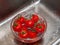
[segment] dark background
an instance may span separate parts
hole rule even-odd
[[[45,4],[49,9],[56,11],[57,14],[60,15],[60,0],[41,0],[41,3]]]
[[[28,1],[30,1],[28,0],[0,0],[0,22],[3,18],[4,20],[8,15],[9,17],[9,13],[10,13],[17,9],[27,2]],[[60,13],[60,0],[41,0],[41,4],[42,3],[45,5],[49,8],[56,11],[58,13]],[[31,1],[33,0],[30,0]]]
[[[9,16],[11,15],[8,15],[20,7],[28,1],[29,0],[23,0],[25,1],[21,0],[0,0],[0,21],[4,19]]]

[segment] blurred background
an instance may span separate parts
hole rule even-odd
[[[10,14],[14,11],[18,9],[18,8],[23,8],[25,6],[22,7],[22,4],[23,6],[26,2],[31,2],[33,0],[0,0],[0,22],[5,19],[5,18],[11,16],[8,14]],[[40,4],[41,3],[42,3],[47,7],[52,10],[58,14],[59,17],[60,15],[60,0],[41,0]],[[30,3],[26,3],[28,4]]]
[[[41,4],[42,3],[48,7],[49,9],[54,10],[59,16],[60,14],[60,0],[41,0]]]

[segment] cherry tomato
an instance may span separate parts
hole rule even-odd
[[[37,36],[36,32],[30,31],[29,32],[29,37],[31,38],[35,38]]]
[[[37,26],[35,28],[36,31],[42,33],[45,31],[45,24],[37,24]]]
[[[20,38],[28,38],[28,34],[27,29],[25,31],[25,27],[24,29],[22,29],[18,35]]]
[[[16,21],[13,25],[13,30],[17,32],[20,32],[21,27],[22,29],[22,24],[20,23],[16,23]]]
[[[25,24],[22,28],[23,30],[27,30],[28,29],[26,25]]]
[[[25,26],[32,27],[34,26],[34,21],[30,20],[26,20],[25,24],[27,25]]]
[[[38,22],[39,18],[37,15],[38,14],[34,14],[32,15],[32,19],[34,22]]]
[[[20,17],[15,21],[22,23],[26,22],[25,21],[25,18],[24,17]]]

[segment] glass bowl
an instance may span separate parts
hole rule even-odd
[[[47,27],[47,23],[44,17],[43,18],[40,14],[34,13],[31,13],[27,14],[23,14],[25,15],[19,14],[12,19],[11,24],[11,29],[13,34],[17,40],[25,43],[32,43],[37,41],[41,39],[43,36],[45,32]],[[39,22],[38,20],[39,23],[44,23],[45,24],[45,28],[44,33],[38,34],[38,36],[34,38],[19,38],[16,32],[14,31],[13,30],[12,26],[14,22],[18,17],[22,16],[28,19],[33,15],[31,14],[37,14],[39,18]]]

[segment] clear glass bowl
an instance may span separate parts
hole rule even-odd
[[[31,14],[37,13],[35,12],[33,13],[25,14],[24,16],[19,14],[15,17],[13,19],[11,23],[11,26],[12,32],[17,40],[18,40],[25,43],[32,43],[37,41],[41,39],[43,36],[45,32],[47,27],[47,23],[45,19],[43,19],[45,18],[39,15],[41,14],[38,14],[39,18],[40,18],[39,22],[41,23],[45,22],[44,23],[46,27],[44,33],[40,34],[38,34],[40,35],[35,38],[25,38],[27,39],[23,38],[19,38],[16,32],[14,32],[12,26],[15,20],[20,16],[22,16],[29,19],[31,17],[29,16],[33,16]]]

